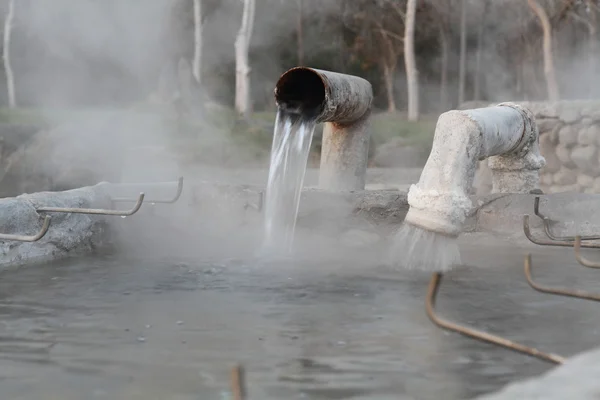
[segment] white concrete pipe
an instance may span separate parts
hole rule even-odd
[[[493,191],[497,193],[527,193],[538,187],[539,171],[545,164],[545,160],[539,152],[538,131],[534,116],[529,110],[511,103],[504,103],[496,106],[462,111],[448,111],[440,116],[437,123],[431,152],[417,184],[411,186],[408,195],[409,211],[406,216],[405,222],[423,229],[450,236],[460,235],[466,217],[472,206],[469,196],[479,160],[489,158],[488,162],[493,175]]]

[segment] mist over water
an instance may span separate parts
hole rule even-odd
[[[390,259],[390,263],[393,267],[430,272],[443,272],[451,270],[453,267],[462,263],[459,249],[456,238],[429,231],[404,222],[395,235],[392,248],[389,255]]]
[[[292,249],[295,228],[299,207],[300,200],[312,139],[316,124],[315,120],[307,120],[300,115],[279,109],[277,113],[271,152],[270,163],[265,200],[265,238],[263,250],[270,252],[283,253],[289,253]]]

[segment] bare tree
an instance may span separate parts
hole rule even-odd
[[[451,32],[450,28],[451,24],[449,17],[452,4],[450,0],[439,2],[435,0],[430,0],[429,4],[431,7],[430,20],[431,18],[431,26],[437,26],[437,34],[440,51],[440,67],[439,106],[439,111],[442,112],[448,110],[448,71],[450,54]]]
[[[596,37],[597,31],[597,26],[596,13],[598,10],[598,6],[594,4],[594,0],[586,0],[584,11],[585,16],[581,16],[573,11],[569,13],[572,18],[586,27],[588,32],[587,47],[587,57],[588,79],[592,79],[595,73],[596,65],[596,61],[597,41]],[[588,98],[592,96],[594,85],[588,85]]]
[[[397,111],[394,86],[399,55],[404,51],[404,32],[401,30],[405,15],[405,10],[397,0],[383,0],[376,2],[364,1],[353,1],[345,10],[347,26],[356,33],[356,39],[352,49],[361,56],[362,64],[378,64],[382,71],[389,113]]]
[[[413,121],[418,120],[419,116],[419,97],[418,76],[418,72],[416,64],[414,48],[414,36],[417,0],[408,0],[406,7],[404,45],[404,53],[408,92],[408,120]]]
[[[460,48],[459,71],[459,85],[458,102],[460,106],[465,100],[466,72],[466,68],[467,28],[466,24],[467,14],[467,0],[462,0],[461,3],[460,31]]]
[[[553,101],[558,101],[560,97],[559,94],[559,89],[554,66],[552,43],[552,28],[550,20],[544,8],[535,0],[528,0],[528,4],[531,9],[536,15],[542,27],[543,33],[543,49],[544,71],[546,83],[548,100]]]
[[[480,95],[481,69],[482,55],[484,47],[484,39],[485,27],[488,10],[489,3],[487,0],[483,0],[483,7],[479,24],[477,39],[477,48],[476,57],[474,89],[474,100],[481,100]]]
[[[203,39],[202,35],[203,31],[202,8],[202,0],[193,0],[194,16],[194,49],[193,66],[192,68],[194,77],[198,83],[201,83],[201,72],[202,59]]]
[[[255,15],[255,0],[242,0],[243,4],[243,12],[241,25],[236,38],[235,43],[236,76],[235,105],[236,111],[243,116],[248,116],[251,111],[250,80],[250,73],[251,69],[249,65],[249,47],[252,35]]]
[[[10,48],[12,28],[15,11],[15,0],[10,0],[7,14],[5,19],[4,28],[3,53],[3,58],[8,92],[9,108],[13,109],[17,107],[15,89],[14,75],[11,64],[10,55]]]
[[[298,4],[297,18],[297,61],[299,66],[302,66],[304,62],[304,45],[303,41],[304,37],[303,26],[303,21],[304,17],[303,12],[303,0],[297,0]]]

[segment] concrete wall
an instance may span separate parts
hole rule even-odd
[[[528,102],[519,103],[529,108],[535,114],[540,133],[540,149],[542,154],[546,159],[547,164],[540,172],[540,188],[547,193],[554,193],[570,191],[589,193],[600,193],[600,102],[584,101],[565,101],[556,103]],[[491,180],[484,161],[482,162],[475,183],[478,195],[488,193],[491,186]],[[461,108],[473,108],[489,105],[478,103],[466,103]]]

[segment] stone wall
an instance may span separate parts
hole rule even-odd
[[[534,113],[540,132],[540,151],[545,158],[547,164],[540,172],[540,188],[546,193],[571,192],[600,193],[600,102],[584,101],[565,101],[555,103],[533,102],[519,102]],[[484,194],[490,191],[491,185],[491,178],[485,161],[481,163],[475,183],[478,194]],[[466,103],[460,109],[482,107],[490,104],[472,103]]]

